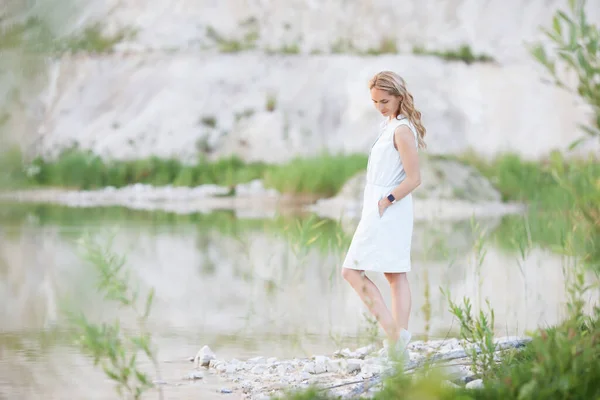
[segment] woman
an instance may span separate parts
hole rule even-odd
[[[394,72],[384,71],[375,75],[369,82],[371,97],[376,108],[385,118],[380,127],[379,135],[372,148],[369,156],[363,202],[362,214],[342,267],[342,276],[356,291],[388,336],[388,343],[393,344],[392,353],[404,355],[411,335],[407,329],[411,307],[411,295],[406,273],[411,270],[411,248],[413,225],[413,212],[412,191],[421,184],[417,149],[426,147],[424,140],[426,131],[421,122],[421,113],[415,109],[412,96],[407,90],[404,80]],[[365,271],[383,272],[391,287],[391,312],[387,307],[380,292],[374,283],[365,275]]]

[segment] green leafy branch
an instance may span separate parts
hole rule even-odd
[[[147,329],[146,324],[154,298],[154,290],[151,289],[143,302],[143,308],[139,307],[139,290],[131,288],[129,271],[125,269],[126,258],[112,252],[112,237],[105,246],[87,237],[79,241],[83,251],[83,257],[94,269],[98,276],[97,288],[103,295],[105,300],[114,302],[133,311],[138,322],[138,334],[134,335],[124,332],[118,319],[111,323],[96,324],[92,322],[81,312],[69,314],[69,319],[76,333],[76,342],[81,349],[92,356],[95,366],[100,365],[107,377],[116,383],[116,390],[120,397],[138,399],[147,391],[155,387],[148,374],[137,368],[138,354],[144,354],[151,362],[160,381],[160,372],[151,336]],[[159,400],[163,398],[162,389],[158,387]]]
[[[576,89],[577,94],[591,107],[594,114],[594,121],[590,124],[580,126],[589,136],[600,140],[600,33],[598,27],[588,22],[585,11],[585,0],[569,0],[569,14],[561,10],[557,10],[553,18],[552,29],[542,28],[542,32],[555,44],[554,54],[549,54],[544,47],[539,43],[529,47],[530,52],[535,59],[546,68],[553,78],[557,86],[570,91],[571,85],[558,75],[562,65],[565,71],[574,72],[577,78]],[[585,136],[571,143],[568,149],[573,149],[586,139]]]

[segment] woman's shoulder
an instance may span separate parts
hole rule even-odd
[[[415,127],[414,126],[408,118],[403,116],[399,116],[391,123],[390,124],[390,130],[395,131],[398,127],[403,125],[407,126],[410,130],[414,132],[415,131]]]

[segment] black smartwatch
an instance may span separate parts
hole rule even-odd
[[[392,195],[394,194],[389,194],[387,197],[387,199],[391,202],[389,203],[394,203],[396,200],[394,196]]]

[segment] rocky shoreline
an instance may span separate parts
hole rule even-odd
[[[159,187],[139,183],[119,188],[110,187],[94,190],[40,189],[34,189],[0,193],[0,200],[27,203],[45,203],[85,208],[96,207],[121,206],[136,210],[155,211],[167,211],[182,214],[223,210],[253,211],[264,217],[271,216],[278,203],[288,200],[275,190],[264,188],[260,179],[244,184],[240,184],[236,186],[234,191],[235,195],[231,195],[231,188],[212,184],[201,185],[196,187],[179,187],[168,185]]]
[[[73,207],[98,207],[121,206],[136,210],[155,211],[165,211],[183,214],[224,210],[232,210],[244,217],[269,218],[274,216],[276,212],[288,210],[312,212],[322,217],[337,219],[355,220],[359,218],[362,206],[362,189],[354,188],[351,194],[344,188],[336,197],[322,198],[316,195],[292,195],[282,194],[271,188],[265,188],[261,180],[255,180],[247,183],[236,185],[234,189],[212,184],[201,185],[196,187],[178,187],[169,185],[158,187],[139,183],[120,188],[110,187],[94,190],[42,189],[32,189],[0,193],[0,201],[27,203],[44,203],[62,205]],[[493,200],[473,201],[440,197],[419,196],[414,220],[458,220],[473,217],[498,217],[506,214],[521,213],[525,208],[520,204],[509,204]],[[354,179],[344,187],[358,185]]]
[[[286,392],[316,387],[327,391],[332,395],[343,399],[368,398],[381,389],[382,380],[394,371],[395,365],[387,359],[386,349],[370,345],[352,351],[347,348],[328,355],[317,355],[307,358],[296,358],[289,360],[279,360],[274,357],[255,357],[244,361],[235,359],[227,360],[219,359],[207,345],[189,360],[195,363],[195,367],[184,379],[200,380],[211,374],[219,376],[231,383],[218,391],[223,394],[238,393],[246,400],[266,400]],[[464,346],[457,338],[443,340],[413,341],[408,346],[409,358],[405,363],[405,373],[412,374],[424,367],[427,362],[437,367],[446,378],[444,385],[476,389],[484,384],[473,370],[465,349],[473,349],[472,345]],[[526,337],[507,336],[495,339],[497,354],[508,349],[522,347],[531,340]]]

